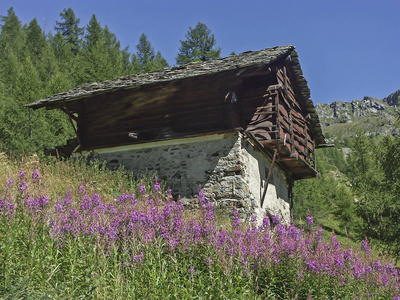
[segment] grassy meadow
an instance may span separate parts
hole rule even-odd
[[[278,218],[260,220],[252,219],[250,223],[243,223],[234,209],[229,218],[208,202],[200,188],[198,197],[199,210],[187,211],[153,175],[135,179],[122,170],[108,171],[100,164],[87,164],[82,161],[62,161],[32,156],[15,159],[0,153],[0,299],[399,299],[399,272],[386,257],[373,257],[367,240],[358,245],[340,243],[334,233],[326,233],[308,216],[304,228],[281,224]]]

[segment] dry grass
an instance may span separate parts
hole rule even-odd
[[[43,183],[41,186],[42,192],[48,196],[50,200],[50,205],[55,204],[59,198],[63,196],[66,191],[71,191],[73,194],[77,192],[79,186],[83,185],[88,193],[98,193],[105,201],[114,199],[116,195],[126,192],[136,190],[138,186],[138,182],[129,173],[122,169],[114,171],[107,170],[100,162],[92,162],[88,163],[81,159],[67,160],[62,160],[52,157],[40,157],[35,154],[28,156],[23,156],[17,159],[9,156],[4,153],[0,153],[0,182],[5,182],[10,178],[15,182],[18,177],[18,170],[23,170],[27,177],[31,176],[32,172],[36,171],[40,172],[41,178]],[[0,189],[0,193],[3,193],[6,186],[1,184]]]

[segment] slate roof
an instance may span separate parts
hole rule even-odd
[[[298,58],[293,46],[284,46],[282,47],[274,47],[259,51],[253,51],[245,52],[241,54],[207,62],[196,62],[170,68],[166,68],[162,70],[143,74],[138,74],[121,77],[111,80],[98,83],[91,83],[82,85],[68,91],[54,95],[48,98],[42,99],[27,105],[27,107],[38,108],[53,104],[60,101],[68,101],[90,96],[101,93],[108,92],[113,90],[131,88],[138,86],[154,83],[162,82],[215,73],[223,71],[232,70],[249,66],[261,64],[268,64],[285,55],[292,55],[296,58]],[[302,74],[301,74],[300,65],[298,69],[300,72],[297,79],[305,85],[307,84]],[[305,87],[303,92],[306,100],[309,98],[309,90]],[[298,59],[295,64],[298,64]]]
[[[310,92],[300,66],[297,53],[294,46],[289,45],[287,46],[278,46],[257,51],[250,51],[216,60],[204,62],[196,62],[165,69],[144,74],[140,74],[130,75],[98,83],[92,83],[81,85],[74,89],[45,98],[26,105],[28,107],[36,109],[41,107],[54,108],[62,102],[77,101],[81,99],[104,93],[122,89],[129,89],[144,85],[158,83],[180,79],[210,74],[260,65],[267,65],[283,57],[291,56],[293,68],[300,91],[305,102],[306,110],[310,113],[314,131],[317,137],[319,143],[324,142],[322,132],[316,112],[312,101],[310,98]]]

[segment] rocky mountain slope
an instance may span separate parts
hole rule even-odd
[[[400,90],[397,90],[397,91],[386,97],[382,100],[391,106],[396,106],[397,108],[399,101],[400,103]]]
[[[383,99],[379,99],[371,97],[365,97],[361,100],[354,100],[350,102],[344,101],[335,101],[330,104],[317,103],[316,108],[325,136],[329,142],[342,142],[343,139],[354,137],[358,133],[369,135],[387,135],[385,134],[399,135],[399,130],[394,125],[396,118],[396,112],[399,101],[400,93],[400,89]]]

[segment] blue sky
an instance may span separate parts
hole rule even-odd
[[[279,45],[294,45],[297,49],[303,71],[309,85],[314,103],[320,102],[329,103],[336,100],[350,101],[368,96],[382,98],[400,88],[400,0],[394,0],[237,0],[205,0],[201,1],[183,0],[174,1],[156,0],[127,1],[81,0],[41,0],[2,0],[0,4],[0,15],[6,15],[8,9],[12,6],[22,23],[29,23],[35,16],[46,32],[53,30],[56,20],[60,20],[59,13],[65,8],[71,7],[84,27],[94,13],[103,26],[107,25],[117,36],[123,46],[130,45],[130,51],[133,51],[142,32],[146,34],[156,51],[160,51],[170,64],[174,65],[179,46],[190,26],[194,27],[199,21],[206,24],[214,34],[223,56],[227,56],[233,51],[239,53],[250,50],[258,50]]]

